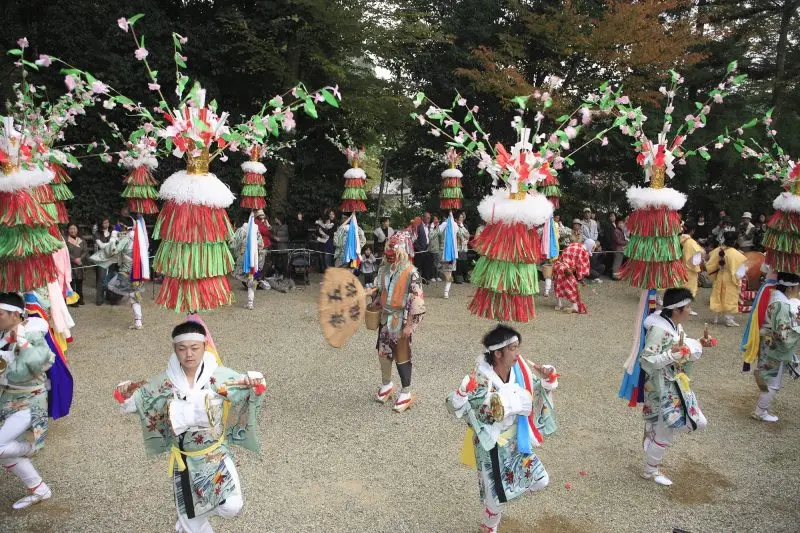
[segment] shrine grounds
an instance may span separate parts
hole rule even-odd
[[[427,316],[414,338],[414,390],[418,403],[401,415],[372,401],[379,379],[374,333],[361,327],[343,349],[333,349],[323,339],[317,320],[318,279],[308,287],[286,294],[259,291],[254,311],[243,310],[244,292],[237,291],[237,305],[204,315],[227,367],[264,372],[268,386],[259,422],[263,457],[235,448],[246,503],[241,515],[233,520],[211,520],[218,532],[478,532],[479,505],[475,473],[457,461],[466,426],[446,413],[444,398],[474,366],[482,334],[493,324],[467,313],[470,285],[455,285],[448,300],[441,299],[441,287],[426,286]],[[623,283],[607,282],[583,288],[589,316],[566,315],[553,311],[554,299],[537,297],[537,319],[521,326],[523,355],[535,362],[554,364],[562,377],[554,400],[560,430],[537,451],[551,477],[549,488],[508,505],[501,527],[502,533],[538,531],[559,533],[654,532],[796,532],[800,523],[800,383],[787,379],[773,406],[781,421],[770,425],[749,418],[758,394],[752,376],[742,374],[738,345],[746,317],[739,317],[741,328],[709,327],[720,345],[707,351],[694,368],[693,385],[710,425],[705,432],[681,436],[665,457],[664,471],[676,483],[667,489],[640,478],[642,429],[641,414],[616,397],[623,363],[630,351],[638,292]],[[93,291],[87,290],[87,305],[75,310],[75,340],[67,355],[76,383],[72,414],[51,424],[45,447],[33,460],[54,493],[49,501],[17,513],[10,507],[25,491],[16,478],[0,473],[0,531],[21,533],[131,531],[141,533],[174,531],[175,513],[166,457],[146,458],[136,415],[121,415],[111,392],[118,381],[143,379],[163,372],[170,350],[170,330],[183,316],[155,308],[149,286],[144,305],[144,331],[127,330],[132,315],[127,305],[95,307]],[[704,321],[710,321],[707,289],[701,289],[695,308],[699,313],[686,328],[690,336],[701,336]]]

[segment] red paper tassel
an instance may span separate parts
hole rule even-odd
[[[157,183],[147,167],[143,166],[140,166],[133,169],[124,182],[126,185],[137,186],[155,186]]]
[[[486,225],[483,231],[476,237],[472,241],[473,248],[481,255],[493,260],[498,260],[511,262],[536,263],[540,261],[541,254],[540,249],[540,239],[536,230],[531,230],[523,223],[507,224],[500,222],[494,222]]]
[[[638,260],[628,259],[621,269],[619,274],[621,278],[626,279],[630,277],[632,286],[644,289],[657,288],[678,287],[684,284],[688,281],[684,264],[680,258],[674,261],[660,262],[649,262]]]
[[[345,179],[344,188],[364,188],[365,183],[366,179],[356,178],[349,178]]]
[[[137,213],[145,215],[158,213],[159,210],[156,202],[152,199],[148,199],[128,198],[127,204],[129,211],[133,213]]]
[[[197,243],[226,241],[232,232],[232,228],[227,213],[225,209],[191,204],[178,204],[173,201],[168,201],[163,207],[157,221],[154,233],[159,239],[172,241]]]
[[[243,184],[258,185],[264,185],[266,182],[263,174],[261,174],[250,172],[245,172],[242,182]]]
[[[23,189],[12,192],[0,192],[0,224],[8,226],[24,225],[31,226],[51,226],[56,223],[38,202],[34,200],[31,194],[28,190]]]
[[[485,288],[477,288],[468,308],[471,313],[491,320],[525,322],[535,319],[535,308],[533,296],[517,295],[510,295],[506,293],[497,293]]]
[[[635,210],[630,214],[628,222],[628,228],[632,234],[644,237],[660,237],[680,234],[681,230],[681,218],[679,213],[666,207],[659,208],[639,209]]]
[[[34,199],[41,204],[54,203],[56,200],[52,187],[49,183],[46,183],[35,187],[31,189],[31,193]]]
[[[787,272],[800,274],[800,255],[781,252],[767,248],[766,253],[765,263],[771,266],[775,271],[782,272]]]
[[[363,200],[343,200],[339,209],[343,212],[362,212],[368,210]]]
[[[49,283],[57,280],[57,273],[55,264],[52,254],[42,254],[21,258],[0,260],[0,292],[24,292],[45,286]]]
[[[66,206],[64,202],[55,202],[54,204],[56,208],[57,214],[57,220],[58,224],[65,224],[69,222],[69,215],[68,217]]]
[[[458,198],[459,199],[440,199],[440,209],[445,210],[462,209],[462,199]]]
[[[169,277],[165,277],[156,300],[157,305],[179,312],[186,312],[207,311],[232,304],[233,298],[227,276],[219,276],[217,277],[194,280],[183,280]]]
[[[442,178],[441,188],[462,188],[461,178]]]
[[[51,163],[49,166],[51,171],[54,173],[54,178],[52,181],[53,183],[58,184],[68,183],[72,181],[67,172],[62,166],[56,163]]]
[[[551,202],[554,207],[554,209],[559,209],[560,205],[560,198],[556,196],[551,196],[546,198]]]
[[[264,209],[266,206],[266,199],[262,197],[241,196],[240,203],[240,207],[248,209]]]

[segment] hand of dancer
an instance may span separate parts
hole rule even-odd
[[[117,385],[115,389],[115,397],[120,398],[124,401],[125,400],[129,399],[140,385],[140,383],[135,383],[130,381],[126,381]]]
[[[369,296],[373,297],[377,294],[378,290],[379,289],[372,287],[374,288],[370,288],[366,289],[365,294]]]
[[[405,338],[409,338],[412,334],[413,331],[410,325],[406,325],[403,329],[402,332],[402,336]]]

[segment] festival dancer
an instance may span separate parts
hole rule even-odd
[[[379,269],[376,280],[377,287],[370,290],[366,293],[373,296],[381,311],[377,345],[382,380],[376,398],[379,403],[385,403],[391,398],[394,388],[392,381],[392,360],[396,364],[402,387],[393,407],[395,412],[403,412],[412,405],[413,399],[410,391],[412,371],[411,355],[412,335],[423,319],[425,312],[424,298],[420,275],[410,259],[409,251],[413,250],[411,233],[407,229],[395,233],[385,242],[384,259]]]
[[[244,503],[241,485],[230,449],[232,443],[259,453],[257,421],[265,387],[263,375],[258,372],[240,373],[220,365],[206,342],[205,329],[200,323],[188,321],[176,326],[172,333],[173,350],[165,372],[145,382],[123,382],[116,387],[115,394],[123,413],[138,413],[143,427],[145,449],[148,456],[169,452],[169,471],[172,478],[178,517],[175,528],[178,533],[212,533],[209,516],[234,517],[240,512]]]
[[[745,264],[747,259],[743,254],[734,248],[739,235],[734,231],[726,231],[723,236],[724,244],[711,251],[706,266],[706,270],[713,279],[713,285],[710,300],[710,309],[714,314],[713,323],[718,325],[720,312],[725,315],[725,325],[729,327],[737,327],[740,325],[733,320],[733,313],[738,313],[739,294],[741,287],[741,279],[746,275],[746,268]]]
[[[247,290],[247,300],[246,309],[253,310],[256,284],[265,290],[270,290],[270,286],[266,280],[257,281],[256,276],[264,262],[266,254],[263,238],[260,232],[255,219],[259,211],[263,215],[263,211],[259,210],[251,212],[249,219],[233,234],[229,242],[229,246],[234,255],[235,261],[233,276],[244,284]]]
[[[23,298],[18,293],[0,293],[0,465],[18,477],[27,487],[29,494],[14,503],[13,508],[17,510],[26,508],[51,497],[51,490],[43,481],[30,459],[44,444],[48,423],[48,391],[46,371],[54,364],[56,356],[49,347],[45,339],[45,334],[48,330],[48,323],[40,318],[25,319]],[[33,436],[33,442],[27,441],[24,436],[29,430]]]
[[[450,394],[446,400],[448,410],[458,418],[465,418],[469,427],[465,446],[474,450],[465,449],[461,456],[477,467],[480,496],[483,505],[481,530],[492,533],[497,533],[505,503],[513,500],[525,493],[543,489],[549,484],[549,477],[542,463],[532,449],[541,445],[542,434],[549,435],[557,429],[552,406],[552,391],[558,387],[558,375],[552,366],[540,366],[526,361],[519,353],[521,337],[517,331],[504,325],[498,325],[483,338],[484,352],[477,360],[477,366],[471,375],[465,377],[457,391]]]
[[[567,313],[576,313],[587,314],[587,309],[580,297],[580,291],[578,283],[590,274],[590,257],[582,242],[582,236],[572,235],[571,244],[563,250],[553,265],[554,292],[557,299],[556,311],[562,310]],[[571,305],[567,306],[568,301]]]
[[[132,273],[134,269],[135,241],[135,225],[129,228],[120,223],[115,226],[108,243],[102,244],[98,252],[91,256],[89,260],[107,270],[115,262],[118,266],[118,271],[108,283],[107,289],[121,296],[128,297],[134,316],[134,322],[129,329],[141,330],[143,326],[143,319],[141,303],[141,295],[144,290],[144,286],[140,280],[132,280]],[[142,262],[148,262],[147,252]]]
[[[686,271],[688,281],[686,282],[685,286],[692,294],[693,298],[696,297],[698,286],[698,276],[700,271],[703,258],[703,249],[694,238],[695,226],[690,223],[683,223],[683,231],[679,238],[682,249],[682,258]]]
[[[779,272],[777,282],[771,290],[769,301],[760,330],[760,347],[757,368],[754,373],[757,384],[761,392],[755,410],[752,414],[753,418],[767,422],[778,422],[778,417],[770,413],[769,409],[776,393],[781,387],[782,378],[787,368],[793,361],[800,342],[800,325],[797,314],[791,311],[790,299],[800,297],[800,277],[794,274]]]
[[[443,223],[432,233],[431,242],[437,241],[439,249],[437,255],[440,260],[439,267],[444,277],[445,284],[443,294],[443,299],[448,299],[453,280],[454,272],[456,272],[458,267],[458,255],[460,250],[460,246],[463,242],[464,236],[462,232],[466,232],[466,239],[468,242],[469,234],[464,228],[458,226],[455,221],[451,211]]]
[[[684,288],[671,288],[666,290],[663,299],[663,309],[648,316],[643,323],[646,333],[644,347],[639,354],[639,363],[645,374],[643,415],[645,422],[643,446],[644,462],[643,477],[663,486],[670,486],[673,482],[660,472],[659,468],[668,448],[680,433],[703,429],[708,424],[691,389],[688,375],[691,371],[692,362],[699,359],[704,345],[710,345],[710,339],[703,338],[699,341],[685,337],[682,325],[690,316],[693,298],[690,291]]]

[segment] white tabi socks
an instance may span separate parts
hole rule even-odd
[[[546,280],[545,278],[545,284],[544,297],[548,297],[551,291],[552,285],[552,279],[547,278]]]
[[[248,286],[247,291],[247,303],[246,308],[251,311],[254,307],[255,288]]]
[[[134,324],[129,329],[142,329],[142,311],[141,304],[135,301],[131,304],[134,315]]]
[[[451,281],[447,281],[445,284],[443,296],[444,300],[449,298],[449,293],[452,283]]]

